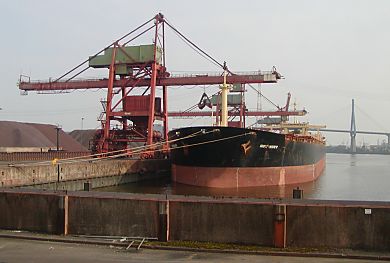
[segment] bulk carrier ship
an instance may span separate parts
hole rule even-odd
[[[224,82],[221,86],[221,121],[218,126],[185,127],[173,130],[168,133],[171,150],[170,154],[172,162],[172,181],[195,186],[225,188],[235,188],[294,184],[312,181],[318,178],[322,173],[325,167],[325,141],[318,129],[325,126],[314,126],[307,123],[290,123],[282,122],[276,125],[268,125],[261,130],[249,128],[228,127],[227,114],[227,95],[229,87],[226,83],[227,68],[224,72]],[[315,128],[318,130],[314,135],[309,131]]]

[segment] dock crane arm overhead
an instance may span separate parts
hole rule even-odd
[[[223,71],[223,65],[195,44],[175,28],[172,24],[167,22],[163,14],[160,13],[128,33],[119,38],[53,81],[33,81],[29,78],[20,78],[18,85],[19,89],[25,92],[32,91],[43,93],[71,91],[81,89],[107,89],[107,98],[101,122],[102,128],[96,135],[93,151],[101,153],[125,149],[133,142],[143,142],[147,145],[152,145],[167,137],[168,132],[167,87],[172,86],[201,85],[218,85],[223,83],[224,78],[221,72],[215,74],[173,75],[168,72],[165,64],[166,60],[165,43],[165,29],[169,28],[184,41]],[[283,77],[273,68],[270,72],[260,72],[234,73],[229,70],[226,79],[226,84],[275,83]],[[90,68],[107,68],[109,77],[94,79],[75,79]],[[127,45],[148,32],[153,32],[153,44],[132,46]],[[164,135],[159,135],[153,128],[155,120],[163,120]],[[148,87],[141,95],[130,95],[138,87]],[[162,99],[156,96],[156,86],[162,86]],[[120,122],[121,129],[112,129],[111,121]]]
[[[27,91],[61,91],[83,89],[100,89],[108,87],[108,79],[85,79],[87,80],[52,81],[27,81],[25,82],[21,81],[18,85],[20,90]],[[219,85],[223,80],[223,76],[217,75],[219,74],[214,72],[209,75],[198,75],[172,76],[168,77],[162,76],[158,76],[156,83],[157,86],[176,86],[199,85]],[[267,71],[269,72],[251,72],[232,75],[227,75],[227,83],[230,84],[266,83],[276,83],[279,78],[277,72]],[[137,80],[130,77],[125,77],[120,79],[115,79],[113,83],[113,87],[144,87],[150,85],[150,79]]]

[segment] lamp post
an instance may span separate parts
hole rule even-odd
[[[83,126],[84,118],[83,116],[81,119],[81,130],[83,130]]]
[[[56,130],[56,150],[59,151],[59,132],[61,128],[58,124],[55,128]]]

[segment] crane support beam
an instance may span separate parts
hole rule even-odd
[[[94,89],[108,88],[109,84],[108,79],[92,79],[88,80],[78,80],[50,82],[19,82],[19,90],[30,91],[48,91],[61,90]],[[223,76],[192,75],[190,76],[171,77],[161,78],[157,78],[156,82],[156,86],[174,86],[197,85],[220,85],[223,81]],[[268,72],[270,73],[248,74],[233,75],[227,76],[227,81],[228,84],[266,83],[276,83],[280,76],[278,72]],[[142,87],[151,85],[151,80],[147,78],[140,80],[124,78],[114,80],[114,87]]]
[[[390,136],[390,133],[388,132],[382,132],[366,131],[356,131],[356,134],[362,134],[377,135],[381,135]],[[327,132],[346,133],[350,133],[350,130],[334,129],[320,129],[320,131]]]
[[[245,112],[244,115],[249,117],[250,116],[304,116],[307,112],[303,110],[304,111],[253,111]],[[215,116],[215,113],[210,111],[193,111],[191,112],[169,112],[169,117],[209,117],[213,115],[214,114]],[[238,116],[241,114],[238,112],[229,112],[228,115],[231,116]]]

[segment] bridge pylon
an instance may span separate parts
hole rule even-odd
[[[351,143],[350,148],[350,152],[352,153],[356,153],[356,129],[355,114],[354,103],[354,99],[352,99],[352,109],[351,118],[350,135]]]

